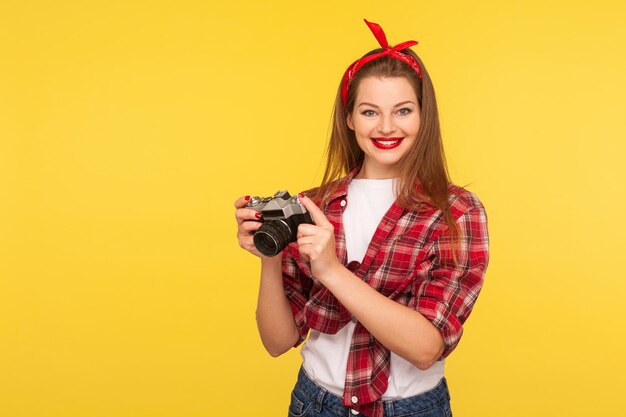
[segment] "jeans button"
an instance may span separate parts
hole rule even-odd
[[[351,409],[351,413],[354,415],[358,415],[359,413],[359,412],[353,409]]]

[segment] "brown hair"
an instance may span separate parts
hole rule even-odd
[[[338,184],[338,180],[364,162],[364,154],[357,143],[354,131],[347,126],[347,115],[353,111],[357,92],[361,81],[367,77],[386,78],[400,77],[407,79],[414,89],[420,109],[420,125],[416,141],[400,161],[399,179],[396,185],[397,203],[404,209],[418,211],[424,202],[441,210],[449,227],[453,241],[458,240],[458,229],[450,211],[448,188],[450,181],[445,158],[441,136],[438,112],[434,88],[428,72],[420,59],[411,49],[407,48],[400,52],[411,55],[418,61],[422,74],[422,78],[407,64],[397,59],[384,56],[365,64],[355,75],[350,84],[345,108],[341,96],[341,83],[338,89],[334,105],[332,121],[332,131],[326,152],[327,160],[324,176],[320,187],[314,190],[311,196],[323,207]],[[418,192],[415,186],[417,182],[422,184],[423,193]],[[364,56],[383,51],[383,49],[376,49],[369,52]]]

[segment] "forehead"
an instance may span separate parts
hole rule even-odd
[[[406,101],[412,101],[417,103],[417,98],[414,90],[408,79],[401,77],[386,78],[368,77],[361,80],[359,84],[356,96],[356,105],[359,105],[362,101],[381,106],[394,104]]]

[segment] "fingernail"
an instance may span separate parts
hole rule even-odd
[[[245,201],[249,201],[251,197],[251,196],[248,195],[244,197]]]
[[[299,193],[298,196],[300,198],[302,198],[306,196],[302,193]]]
[[[256,218],[258,219],[262,218],[262,214],[260,212],[256,212],[258,213],[255,213]]]

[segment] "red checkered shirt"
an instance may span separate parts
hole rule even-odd
[[[448,356],[457,345],[463,332],[463,324],[469,315],[481,289],[488,260],[488,242],[487,219],[484,207],[473,193],[452,184],[448,187],[452,215],[460,229],[456,265],[452,257],[449,229],[441,210],[424,203],[417,212],[403,209],[394,202],[379,224],[361,263],[353,262],[347,263],[346,243],[342,222],[342,214],[350,200],[347,194],[348,183],[357,172],[358,167],[342,180],[323,210],[334,229],[338,259],[359,278],[390,299],[416,310],[431,321],[441,332],[445,346],[442,357]],[[305,340],[310,328],[324,333],[334,334],[352,320],[352,315],[311,273],[310,264],[301,260],[296,242],[292,243],[283,251],[283,278],[285,293],[290,303],[300,336],[296,346]],[[365,327],[357,322],[352,339],[348,359],[343,404],[367,416],[383,417],[382,397],[387,388],[390,364],[390,351],[371,335]]]

